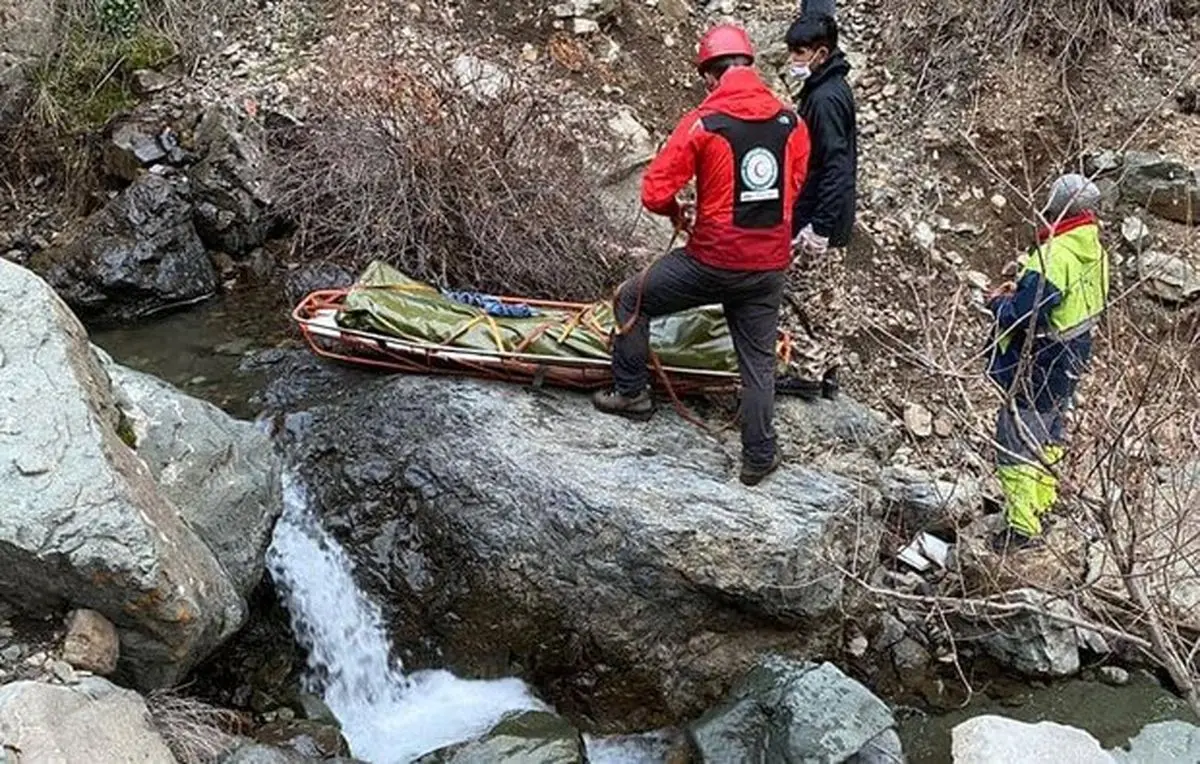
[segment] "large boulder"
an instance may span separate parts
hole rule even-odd
[[[240,627],[246,608],[226,571],[207,546],[157,488],[150,470],[124,442],[132,433],[114,401],[110,382],[88,344],[84,330],[46,283],[14,264],[0,260],[0,345],[0,508],[0,596],[36,614],[47,614],[82,607],[98,611],[117,626],[121,641],[121,668],[142,687],[171,685],[208,652]]]
[[[1200,223],[1200,176],[1195,169],[1180,161],[1152,153],[1136,152],[1127,152],[1124,156],[1119,180],[1122,198],[1144,207],[1150,212],[1160,217],[1183,223],[1195,224]]]
[[[92,764],[176,764],[175,757],[149,721],[149,713],[144,701],[137,693],[119,688],[103,679],[91,677],[74,686],[66,687],[23,681],[0,687],[0,761],[9,761],[6,754],[13,750],[20,762],[88,762]]]
[[[588,760],[583,739],[579,732],[562,718],[548,712],[528,711],[513,714],[502,720],[481,739],[440,750],[422,757],[417,764],[585,764]]]
[[[771,656],[763,659],[731,693],[727,701],[692,725],[689,732],[701,763],[720,764],[727,762],[776,762],[780,764],[860,762],[904,760],[894,730],[895,720],[887,706],[859,683],[847,677],[832,664],[801,664]]]
[[[4,127],[9,120],[18,115],[21,105],[28,94],[28,69],[44,54],[51,49],[56,17],[54,0],[0,0],[0,128]]]
[[[267,157],[265,131],[260,123],[243,112],[222,106],[213,106],[204,113],[194,135],[195,152],[202,157],[188,172],[195,199],[195,225],[208,248],[234,255],[245,254],[264,243],[277,221],[271,209],[272,199],[267,178]]]
[[[29,265],[50,283],[82,319],[101,321],[127,321],[200,300],[214,294],[219,286],[216,273],[192,222],[192,207],[186,184],[153,174],[144,175],[87,220],[66,245],[35,254]]]
[[[1168,764],[1172,762],[1200,762],[1200,727],[1181,721],[1167,721],[1148,725],[1122,748],[1111,749],[1110,753],[1120,764]]]
[[[156,377],[120,366],[98,352],[113,384],[117,403],[130,425],[131,441],[139,457],[148,465],[162,495],[172,503],[212,550],[243,597],[247,598],[263,576],[266,554],[275,521],[282,510],[280,462],[269,437],[252,423],[236,420],[209,403],[191,397]]]
[[[297,466],[318,514],[358,561],[358,574],[390,619],[392,634],[419,662],[422,646],[437,643],[451,667],[467,673],[518,671],[549,695],[559,709],[648,727],[693,716],[719,697],[763,649],[803,655],[833,637],[843,575],[852,547],[843,531],[863,514],[857,484],[791,464],[753,490],[737,482],[738,454],[667,410],[642,425],[596,414],[584,396],[473,381],[404,376],[351,386],[326,370],[306,412],[287,418]],[[276,390],[265,397],[278,403],[290,397]],[[307,375],[292,365],[284,376]]]
[[[998,716],[986,715],[973,718],[955,727],[952,733],[952,752],[954,764],[1056,764],[1068,762],[1072,764],[1115,764],[1114,758],[1102,749],[1099,742],[1085,731],[1051,722],[1030,724]]]
[[[1067,621],[1079,618],[1079,613],[1068,601],[1031,588],[1007,592],[1006,597],[1011,601],[1028,605],[1029,611],[998,617],[982,617],[968,620],[969,626],[960,633],[967,641],[978,640],[988,654],[1000,662],[1026,675],[1038,677],[1054,677],[1069,676],[1078,672],[1080,667],[1079,640],[1076,627]]]

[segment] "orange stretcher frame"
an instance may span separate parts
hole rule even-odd
[[[480,350],[415,340],[338,326],[335,319],[351,289],[316,290],[302,299],[292,311],[292,317],[312,351],[318,356],[343,363],[406,373],[468,376],[537,386],[548,385],[586,391],[602,389],[612,385],[611,362],[607,360],[546,356],[500,350]],[[733,392],[739,387],[740,379],[736,372],[700,370],[662,365],[652,356],[655,368],[654,385],[673,396]],[[502,303],[526,305],[535,309],[585,312],[589,304],[519,298],[497,297]],[[791,355],[791,337],[781,330],[777,347],[780,356],[785,362]]]

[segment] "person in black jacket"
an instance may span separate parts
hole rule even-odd
[[[845,278],[843,250],[849,243],[855,217],[857,157],[855,102],[846,78],[851,66],[838,46],[838,30],[835,20],[827,14],[804,13],[789,27],[786,39],[792,60],[791,75],[803,83],[798,100],[798,112],[810,131],[811,150],[806,181],[794,207],[793,226],[795,261],[790,273],[784,313],[795,342],[787,372],[777,380],[777,392],[813,400],[820,396],[831,399],[838,393],[838,372],[843,355]]]

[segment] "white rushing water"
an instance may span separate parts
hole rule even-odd
[[[355,756],[375,764],[405,764],[433,750],[480,736],[510,711],[546,708],[519,679],[463,680],[446,671],[424,671],[405,674],[401,666],[393,664],[380,610],[363,595],[352,578],[352,562],[344,550],[323,528],[309,508],[303,486],[291,475],[284,478],[284,512],[276,527],[267,563],[288,609],[297,639],[309,653],[309,667],[314,689],[319,689],[326,703],[342,723],[343,732]]]

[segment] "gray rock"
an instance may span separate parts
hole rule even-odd
[[[243,597],[247,597],[263,576],[266,549],[282,506],[279,459],[268,436],[251,423],[236,420],[212,404],[190,397],[160,379],[117,365],[102,355],[102,362],[114,385],[116,401],[132,428],[136,453],[148,465],[162,495],[171,502],[212,550]]]
[[[60,660],[53,660],[50,665],[50,670],[52,675],[61,682],[65,684],[73,684],[79,681],[76,674],[70,663]]]
[[[455,58],[451,65],[453,75],[460,88],[470,96],[482,102],[494,101],[512,89],[512,81],[509,75],[496,65],[484,60],[468,54],[462,54]]]
[[[1079,672],[1080,664],[1076,627],[1043,615],[1021,613],[1003,618],[995,617],[975,621],[977,639],[992,657],[1024,674],[1032,676],[1069,676]],[[1079,615],[1069,603],[1037,590],[1025,589],[1009,592],[1010,600],[1030,603],[1039,609],[1069,617]]]
[[[992,715],[986,715],[973,718],[955,727],[952,733],[952,752],[954,764],[1059,764],[1063,762],[1074,764],[1115,764],[1114,758],[1103,750],[1097,740],[1085,731],[1051,722],[1030,724]]]
[[[119,688],[103,679],[90,677],[71,687],[66,687],[23,681],[0,687],[0,738],[5,748],[19,751],[21,761],[38,762],[94,762],[98,764],[116,764],[120,762],[137,762],[141,764],[176,764],[176,759],[150,723],[146,705],[137,693]]]
[[[1149,229],[1141,219],[1135,216],[1126,216],[1122,222],[1121,231],[1122,238],[1126,245],[1134,252],[1140,252],[1144,250],[1151,238]]]
[[[1144,207],[1150,212],[1160,217],[1178,222],[1193,224],[1200,223],[1200,178],[1195,169],[1177,160],[1152,153],[1136,152],[1126,152],[1120,179],[1122,198]]]
[[[342,266],[328,262],[315,262],[305,264],[293,271],[289,272],[285,280],[285,294],[289,305],[294,306],[312,291],[350,287],[355,281],[355,275]]]
[[[340,762],[351,762],[355,760],[341,757],[327,758],[304,756],[292,750],[259,743],[253,743],[241,747],[221,760],[221,764],[336,764]]]
[[[803,449],[812,448],[831,450],[862,449],[884,460],[891,455],[899,443],[899,435],[882,415],[856,402],[843,394],[833,401],[823,399],[812,402],[804,402],[793,398],[779,397],[776,404],[776,429],[784,448],[799,446]]]
[[[1105,150],[1093,155],[1087,157],[1087,174],[1090,175],[1110,173],[1121,168],[1122,160],[1122,156],[1111,150]]]
[[[23,649],[21,645],[15,644],[6,647],[0,651],[0,665],[15,666],[21,659],[23,655]]]
[[[348,745],[337,726],[310,720],[281,720],[266,724],[255,731],[254,736],[259,742],[296,753],[311,759],[323,759],[338,756],[348,756],[350,752]]]
[[[829,561],[848,559],[844,524],[862,508],[856,487],[830,475],[789,464],[753,491],[736,482],[737,460],[714,439],[665,410],[645,425],[597,415],[584,395],[473,381],[402,376],[351,387],[345,375],[317,377],[280,364],[281,378],[265,396],[271,401],[317,400],[312,408],[284,424],[294,441],[295,460],[317,511],[358,561],[360,578],[387,610],[396,638],[416,645],[435,628],[451,666],[474,672],[521,654],[523,663],[557,665],[556,677],[543,685],[555,702],[581,703],[600,716],[629,713],[624,722],[647,728],[697,712],[743,672],[757,649],[801,650],[830,636],[843,582]],[[321,386],[305,392],[288,391],[312,380]]]
[[[294,700],[292,708],[301,718],[319,722],[341,728],[340,721],[329,707],[319,696],[309,693],[301,693]]]
[[[587,758],[583,739],[579,732],[563,719],[552,713],[530,711],[512,714],[503,719],[481,739],[437,751],[419,759],[417,764],[585,764]]]
[[[1152,295],[1169,303],[1182,303],[1190,301],[1200,295],[1200,273],[1188,262],[1179,257],[1151,250],[1142,252],[1137,258],[1136,263],[1138,278],[1144,280],[1144,288]]]
[[[226,107],[214,106],[205,112],[195,132],[195,150],[202,158],[187,170],[195,201],[195,226],[206,247],[233,255],[244,255],[264,243],[278,221],[272,210],[273,195],[268,180],[268,159],[263,126],[245,114]]]
[[[611,20],[620,8],[620,0],[566,0],[568,1],[554,6],[551,11],[557,18],[572,18],[583,19],[595,22],[601,22]]]
[[[321,760],[304,756],[294,751],[261,744],[253,744],[240,747],[222,760],[220,764],[307,764]]]
[[[55,3],[51,0],[0,0],[0,127],[5,126],[10,119],[20,116],[20,110],[30,93],[28,76],[31,69],[53,46],[52,40],[55,29]]]
[[[1121,193],[1120,184],[1115,180],[1111,178],[1098,178],[1095,182],[1101,194],[1101,200],[1100,211],[1106,217],[1111,216],[1116,212],[1117,207],[1121,200]]]
[[[0,354],[5,382],[0,398],[0,536],[0,595],[38,616],[81,606],[96,610],[114,622],[121,636],[122,664],[141,686],[174,684],[194,664],[240,626],[245,616],[244,604],[211,551],[158,490],[146,465],[122,442],[123,423],[107,377],[91,350],[82,327],[44,282],[18,266],[0,260],[0,302],[22,306],[0,322]]]
[[[67,630],[63,644],[63,659],[73,667],[105,676],[115,672],[119,657],[119,637],[113,624],[101,614],[93,610],[77,609],[67,615]]]
[[[108,174],[129,182],[136,180],[142,174],[143,169],[166,159],[169,154],[159,142],[157,137],[162,127],[161,122],[153,117],[144,117],[118,120],[106,128],[103,146],[104,166]]]
[[[1169,764],[1177,762],[1200,762],[1200,727],[1181,721],[1167,721],[1149,725],[1123,747],[1109,750],[1114,759],[1121,764]]]
[[[112,201],[84,222],[81,229],[62,247],[35,254],[30,262],[31,268],[43,276],[82,318],[126,321],[206,298],[218,289],[216,273],[192,222],[192,207],[185,186],[156,175],[143,175]]]
[[[141,69],[133,72],[134,85],[138,93],[146,95],[160,91],[172,86],[179,81],[180,77],[151,70]]]
[[[803,664],[768,656],[732,691],[726,702],[694,723],[688,730],[702,763],[747,762],[777,762],[783,764],[814,762],[879,761],[880,751],[894,747],[899,741],[886,735],[895,725],[889,708],[859,683],[847,677],[832,664]]]
[[[909,637],[906,637],[890,648],[893,663],[902,681],[908,681],[922,676],[928,668],[932,658],[928,649],[918,641]]]
[[[846,760],[848,764],[904,764],[906,760],[901,739],[897,731],[893,729],[889,729],[870,741],[853,756]]]
[[[909,533],[947,531],[958,528],[979,511],[982,500],[982,489],[974,478],[960,473],[954,482],[936,479],[928,473],[918,469],[904,466],[892,466],[884,469],[880,477],[880,492],[892,511],[898,511],[904,527]]]
[[[1104,666],[1099,669],[1098,674],[1100,680],[1106,684],[1113,686],[1126,686],[1131,680],[1129,672],[1123,668],[1116,666]]]

